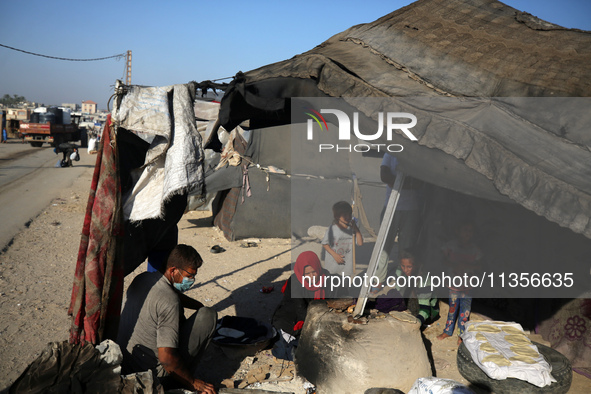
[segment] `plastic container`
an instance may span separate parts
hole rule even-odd
[[[46,124],[49,123],[56,124],[56,117],[54,113],[50,112],[45,112],[47,113],[40,113],[38,114],[39,118],[38,122],[33,122],[36,123]]]

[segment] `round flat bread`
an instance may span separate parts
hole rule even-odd
[[[487,339],[483,334],[479,332],[475,336],[476,339],[480,341],[487,341]]]
[[[485,356],[482,360],[482,362],[491,362],[499,366],[507,366],[511,365],[511,362],[503,356],[499,354],[493,354]]]
[[[529,364],[537,364],[535,363],[539,362],[530,357],[524,356],[512,356],[514,357],[510,357],[509,360],[514,361],[518,361],[523,362]]]
[[[472,332],[476,330],[474,325],[470,325],[467,329],[467,331]]]
[[[506,327],[502,327],[502,329],[505,333],[509,334],[520,335],[525,335],[524,331],[521,330],[515,327],[509,326],[504,326]]]
[[[523,334],[519,335],[509,334],[511,335],[505,335],[504,339],[508,342],[514,345],[524,345],[526,346],[531,345],[531,341],[524,335]]]
[[[475,327],[475,330],[480,332],[493,333],[497,333],[501,332],[501,329],[493,325],[483,324]]]
[[[480,350],[481,350],[488,353],[498,353],[498,350],[493,347],[489,342],[485,342],[480,345]]]
[[[518,356],[523,356],[532,357],[536,358],[540,356],[539,354],[533,347],[529,346],[519,345],[515,345],[517,346],[511,346],[510,349],[513,352]]]

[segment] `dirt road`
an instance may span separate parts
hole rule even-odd
[[[31,221],[35,217],[58,195],[61,190],[70,188],[72,184],[84,171],[94,166],[95,156],[82,154],[80,162],[74,162],[74,167],[62,168],[55,168],[56,163],[63,156],[54,154],[53,148],[46,144],[41,148],[34,148],[17,140],[9,140],[9,143],[0,145],[0,224],[0,250],[4,249],[11,241],[13,237],[25,228]]]

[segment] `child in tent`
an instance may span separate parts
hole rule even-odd
[[[332,225],[328,228],[322,241],[322,244],[325,252],[324,267],[331,274],[337,275],[354,276],[353,263],[353,238],[359,247],[363,244],[363,238],[360,231],[352,217],[352,208],[350,204],[345,201],[341,201],[334,204],[332,208],[334,220]]]
[[[400,293],[404,299],[407,307],[415,317],[419,318],[422,327],[436,320],[439,315],[439,307],[437,298],[434,296],[431,287],[430,277],[422,272],[420,264],[416,257],[417,253],[415,249],[405,249],[400,254],[400,264],[395,270],[396,283],[395,287]]]
[[[325,273],[322,269],[318,256],[313,251],[304,251],[297,257],[291,277],[286,281],[282,289],[283,297],[274,314],[272,320],[273,325],[279,332],[280,336],[272,351],[273,355],[278,358],[293,361],[293,357],[304,322],[309,304],[314,300],[324,299],[330,297],[329,291],[325,287],[326,282]]]
[[[473,243],[474,229],[473,223],[469,221],[465,221],[460,223],[457,234],[457,238],[450,241],[443,246],[442,251],[445,265],[450,269],[450,274],[454,276],[460,276],[473,273],[481,267],[481,262],[482,254],[479,248]],[[472,299],[470,295],[470,289],[465,287],[449,287],[449,311],[444,331],[437,338],[441,340],[453,335],[455,325],[457,319],[458,323],[459,336],[464,332],[465,325],[469,319]],[[462,339],[458,338],[458,345]]]

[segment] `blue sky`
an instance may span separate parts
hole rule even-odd
[[[247,71],[271,63],[283,60],[308,50],[353,25],[370,22],[412,2],[407,0],[325,1],[207,1],[193,0],[155,1],[69,1],[55,2],[32,0],[7,1],[1,0],[0,44],[51,56],[71,58],[93,58],[109,56],[132,50],[132,84],[157,86],[230,77],[241,71]],[[45,104],[80,103],[85,100],[94,100],[105,110],[116,79],[123,79],[125,62],[112,59],[96,62],[68,62],[37,57],[0,47],[0,95],[17,94]],[[591,0],[505,0],[505,4],[566,27],[591,30]]]

